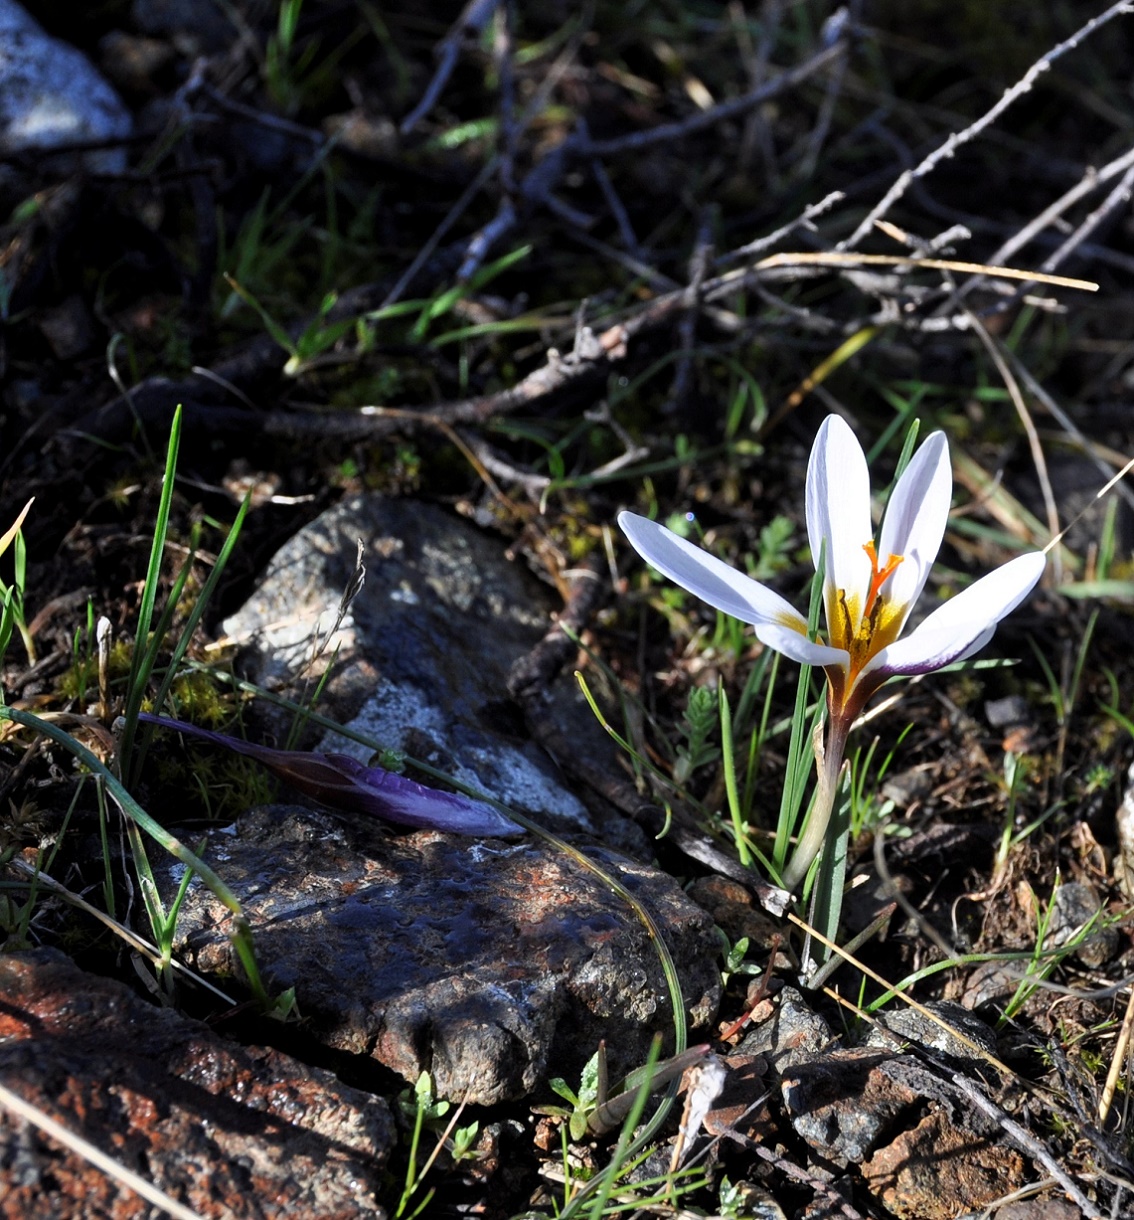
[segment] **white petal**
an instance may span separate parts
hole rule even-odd
[[[996,627],[995,623],[990,626],[967,624],[961,629],[926,632],[920,630],[882,650],[864,667],[862,674],[897,675],[910,676],[932,672],[973,655],[991,639]]]
[[[845,669],[849,667],[849,653],[845,650],[816,643],[808,639],[806,635],[778,625],[760,624],[755,627],[755,634],[762,643],[796,662],[824,668],[831,665],[838,665]]]
[[[929,615],[915,631],[885,648],[864,667],[864,673],[877,671],[902,674],[926,673],[971,655],[990,640],[997,624],[1029,594],[1042,575],[1047,558],[1041,551],[1018,557],[982,578]]]
[[[896,605],[912,607],[921,593],[930,569],[940,548],[951,504],[952,477],[947,441],[943,432],[934,432],[918,449],[895,486],[887,506],[880,536],[878,557],[880,564],[886,564],[891,556],[902,556],[903,560],[883,588],[886,594]]]
[[[869,476],[865,456],[849,425],[838,415],[830,415],[822,424],[812,448],[806,478],[806,513],[809,542],[814,560],[818,565],[822,544],[826,542],[826,591],[844,590],[852,600],[857,595],[860,611],[869,587],[871,565],[862,547],[873,539],[870,512]]]
[[[677,584],[719,610],[750,624],[779,625],[806,636],[806,620],[782,597],[664,527],[639,515],[624,511],[618,516],[618,523],[635,549],[648,563]]]

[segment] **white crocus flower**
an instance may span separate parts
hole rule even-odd
[[[865,456],[849,425],[833,414],[822,424],[811,453],[806,480],[806,514],[809,543],[815,561],[825,554],[824,602],[826,639],[810,640],[805,617],[781,596],[658,524],[628,511],[619,514],[619,524],[638,553],[659,572],[716,608],[752,625],[761,642],[798,662],[824,668],[828,679],[828,736],[823,769],[836,779],[848,730],[870,696],[890,677],[926,673],[972,655],[989,641],[998,623],[1025,598],[1041,577],[1046,561],[1042,551],[1022,555],[981,579],[928,615],[906,638],[901,635],[939,549],[949,513],[952,479],[945,434],[936,431],[922,444],[898,480],[887,506],[876,544],[871,523],[869,479]],[[810,825],[805,841],[818,832],[819,843],[805,845],[810,855],[803,863],[804,841],[784,876],[785,882],[800,880],[819,849],[829,810],[822,826]]]

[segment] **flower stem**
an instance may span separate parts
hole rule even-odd
[[[835,803],[850,724],[850,718],[829,710],[824,743],[823,725],[817,726],[813,741],[817,767],[817,788],[809,816],[795,851],[782,874],[782,884],[785,889],[794,890],[802,883],[822,847]]]

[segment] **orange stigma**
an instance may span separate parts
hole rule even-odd
[[[875,545],[873,540],[863,545],[871,563],[872,573],[871,580],[863,612],[863,617],[869,619],[882,586],[893,573],[905,557],[898,555],[891,555],[884,568],[879,569]]]

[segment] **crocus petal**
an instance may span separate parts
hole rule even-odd
[[[617,521],[638,554],[666,577],[717,609],[749,624],[779,625],[797,633],[806,633],[806,620],[783,597],[657,523],[634,513],[622,511]]]
[[[864,667],[863,675],[870,673],[910,675],[929,672],[970,656],[990,639],[997,624],[1023,601],[1042,576],[1047,559],[1041,551],[1018,557],[982,578],[933,612],[908,636],[884,648]]]
[[[330,808],[372,815],[400,824],[476,836],[510,836],[524,833],[515,823],[488,804],[463,795],[434,789],[378,767],[368,767],[348,755],[272,749],[174,719],[139,712],[139,720],[200,738],[254,759],[300,791]]]
[[[893,490],[885,512],[879,542],[879,562],[886,563],[892,555],[904,557],[882,589],[888,599],[898,606],[910,608],[920,595],[943,538],[951,503],[952,476],[946,436],[941,431],[931,434],[915,453]]]
[[[806,635],[782,626],[765,624],[756,626],[755,633],[758,639],[767,646],[797,662],[823,668],[834,665],[847,669],[850,659],[848,651],[810,641]]]
[[[825,586],[830,606],[830,594],[842,589],[852,599],[857,597],[860,612],[870,582],[871,566],[863,545],[873,540],[870,512],[869,475],[865,456],[849,425],[840,416],[830,415],[822,424],[812,449],[806,477],[806,516],[809,542],[814,562],[818,564],[822,546],[826,543]]]

